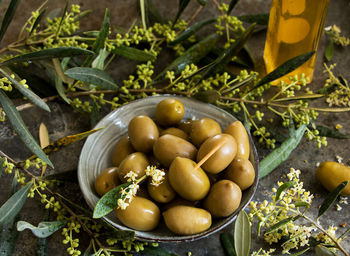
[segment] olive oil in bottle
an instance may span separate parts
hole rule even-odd
[[[267,34],[264,53],[264,60],[267,73],[271,72],[280,65],[292,58],[297,56],[317,49],[318,43],[322,34],[323,29],[328,7],[330,0],[272,0]],[[300,75],[303,73],[309,78],[311,83],[316,56],[315,53],[308,61],[298,68],[281,79],[288,82],[288,77],[295,75]]]

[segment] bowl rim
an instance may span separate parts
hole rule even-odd
[[[225,217],[223,223],[211,228],[197,234],[180,236],[175,234],[170,238],[152,238],[144,236],[137,231],[115,222],[107,218],[108,215],[102,217],[104,221],[116,228],[126,231],[135,231],[135,238],[142,241],[153,242],[173,242],[173,243],[194,241],[200,239],[207,237],[212,234],[213,234],[231,224],[236,218],[239,212],[249,204],[256,192],[259,181],[259,160],[258,153],[249,130],[246,129],[248,136],[250,145],[250,149],[256,164],[255,173],[255,177],[253,185],[249,188],[252,194],[244,204],[240,203],[240,205],[231,216]],[[93,129],[104,127],[106,128],[114,123],[109,120],[116,112],[122,112],[124,108],[129,108],[130,105],[137,104],[150,98],[168,98],[170,97],[180,99],[178,100],[184,99],[192,101],[198,104],[209,105],[216,110],[225,114],[234,119],[238,120],[237,118],[225,110],[212,104],[203,102],[193,98],[169,94],[164,94],[160,95],[154,95],[139,99],[134,100],[117,108],[106,115],[95,125]],[[77,172],[78,178],[79,186],[86,202],[93,211],[94,207],[91,205],[87,196],[84,192],[83,186],[82,165],[83,158],[82,155],[89,139],[90,135],[85,142],[80,153]],[[107,126],[103,125],[107,122]]]

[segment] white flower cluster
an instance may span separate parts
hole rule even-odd
[[[147,166],[146,172],[146,176],[148,176],[152,177],[151,185],[157,186],[161,184],[164,178],[165,174],[166,173],[162,170],[156,168],[156,166]]]
[[[137,175],[135,172],[131,171],[125,175],[125,178],[128,178],[128,182],[132,182],[130,185],[125,188],[121,188],[120,193],[120,197],[117,201],[118,208],[124,210],[128,207],[135,196],[139,188],[138,182],[140,181],[136,180],[137,176]]]

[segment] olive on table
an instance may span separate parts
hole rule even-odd
[[[134,152],[136,152],[135,151],[132,146],[127,135],[125,136],[124,136],[120,139],[118,141],[114,147],[114,149],[112,155],[112,162],[114,166],[119,166],[120,164],[126,156]]]
[[[94,185],[94,187],[97,193],[101,196],[102,196],[109,191],[115,187],[116,187],[121,184],[121,183],[118,177],[118,168],[116,167],[112,167],[106,169],[99,174],[95,180]]]
[[[210,182],[208,177],[204,171],[200,167],[196,169],[194,168],[196,164],[195,162],[188,158],[176,157],[170,166],[168,174],[171,187],[182,197],[187,200],[194,201],[202,199],[206,196],[210,188]]]
[[[141,152],[136,152],[127,156],[121,163],[119,167],[119,171],[118,174],[119,178],[123,183],[127,182],[127,178],[125,178],[125,176],[128,172],[132,171],[137,174],[137,178],[139,178],[145,175],[145,171],[147,167],[149,164],[149,162],[145,154]]]
[[[210,137],[214,136],[221,133],[221,128],[219,124],[214,120],[209,118],[201,118],[203,119],[193,121],[191,127],[191,131],[190,136],[193,143],[198,147],[207,139]]]
[[[163,216],[166,226],[173,232],[180,235],[191,235],[196,234],[202,232],[206,230],[210,227],[212,222],[211,218],[211,214],[207,211],[203,209],[190,206],[178,205],[180,206],[175,206],[167,210],[168,211],[163,212]]]
[[[235,140],[231,135],[225,134],[219,134],[214,136],[207,139],[201,146],[198,151],[197,158],[198,162],[203,158],[216,147],[220,144],[224,143],[209,159],[205,161],[201,167],[207,172],[215,174],[220,172],[224,170],[231,162],[234,158],[236,154],[237,150],[237,144]]]
[[[242,191],[250,187],[254,182],[255,176],[255,172],[254,168],[252,164],[248,159],[240,158],[235,158],[226,169],[225,172],[225,177],[229,180],[230,180],[234,182],[239,186]]]
[[[154,142],[159,138],[159,132],[157,127],[153,120],[150,117],[141,115],[142,116],[137,116],[133,118],[130,122],[128,126],[128,133],[130,141],[135,150],[140,152],[147,153],[152,151]]]
[[[349,181],[348,185],[342,190],[341,194],[344,195],[350,195],[350,167],[344,165],[336,162],[326,161],[328,162],[322,162],[319,166],[316,171],[316,177],[321,184],[330,192],[334,190],[339,184],[345,181]]]
[[[152,199],[157,202],[162,203],[167,203],[171,201],[175,198],[176,194],[176,193],[172,187],[170,186],[168,178],[168,174],[166,173],[163,180],[161,184],[157,185],[157,186],[152,184],[152,180],[150,179],[148,180],[147,189],[148,187],[148,192]]]
[[[163,129],[161,133],[160,131],[160,136],[162,136],[166,134],[175,135],[173,136],[179,137],[183,139],[188,141],[189,139],[188,135],[182,130],[178,128],[172,127],[170,127],[168,128],[164,130]]]
[[[236,121],[232,123],[225,129],[224,133],[229,134],[234,137],[237,143],[237,150],[236,157],[244,158],[245,159],[249,159],[250,151],[250,147],[249,138],[246,130],[243,124],[239,121]]]
[[[160,218],[160,211],[157,205],[151,201],[145,198],[135,196],[130,204],[125,210],[121,209],[115,209],[115,213],[119,220],[126,226],[133,229],[141,231],[149,231],[154,229],[158,225]]]
[[[157,105],[155,112],[155,118],[158,124],[162,125],[163,126],[171,126],[175,125],[179,123],[183,117],[185,112],[185,109],[182,103],[178,100],[173,98],[168,98],[170,99],[165,99],[159,102]]]
[[[241,200],[242,194],[241,190],[238,185],[233,182],[229,180],[220,180],[213,185],[208,195],[204,201],[204,208],[210,212],[213,217],[226,217],[230,215],[239,207]]]
[[[158,159],[160,163],[166,167],[169,167],[173,160],[178,156],[188,158],[194,160],[197,154],[197,150],[195,146],[189,142],[183,139],[173,135],[167,134],[162,136],[154,143],[153,150],[154,156]]]

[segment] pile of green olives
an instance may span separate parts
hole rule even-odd
[[[130,171],[136,172],[138,178],[142,177],[145,173],[147,166],[154,165],[166,172],[163,181],[159,186],[152,185],[151,180],[143,182],[136,196],[125,210],[116,209],[115,214],[122,223],[132,229],[143,231],[150,231],[157,227],[162,218],[169,230],[179,235],[190,235],[202,232],[210,228],[213,218],[221,218],[229,216],[239,207],[242,196],[242,191],[248,188],[253,184],[255,177],[255,169],[249,160],[250,148],[248,134],[240,121],[236,121],[230,124],[224,131],[216,121],[209,118],[204,118],[197,120],[183,120],[185,109],[183,105],[178,99],[169,98],[159,102],[155,109],[154,120],[147,116],[135,116],[128,125],[128,134],[116,142],[112,156],[113,166],[103,171],[96,179],[94,184],[96,192],[101,196],[113,188],[126,182],[125,175]],[[200,167],[196,164],[206,157],[208,158]]]

